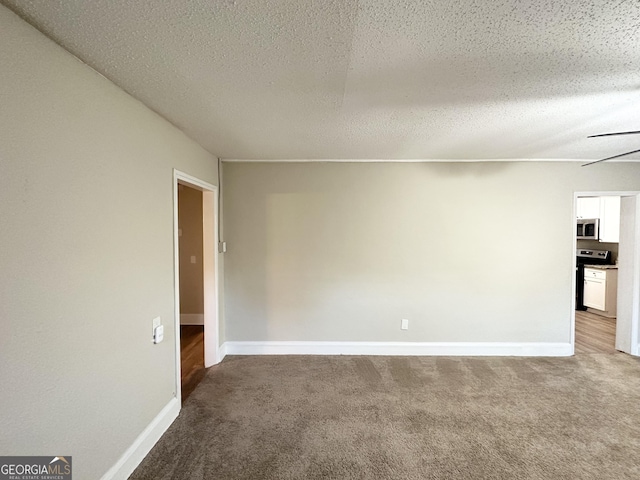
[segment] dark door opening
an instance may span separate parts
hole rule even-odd
[[[204,299],[203,240],[203,192],[181,184],[178,187],[178,239],[179,261],[180,309],[180,354],[182,403],[190,395],[205,375],[204,348]]]

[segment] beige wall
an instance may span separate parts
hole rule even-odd
[[[64,452],[74,457],[74,479],[98,479],[111,467],[173,396],[176,372],[174,340],[173,167],[216,185],[216,159],[164,120],[44,37],[5,8],[0,6],[0,244],[0,406],[0,451],[4,455],[43,455]],[[161,315],[165,328],[165,341],[158,345],[151,344],[152,318]]]
[[[181,233],[179,240],[180,296],[180,314],[204,314],[203,285],[203,213],[202,192],[183,185],[179,185],[178,196],[178,222]],[[195,263],[191,263],[191,257],[195,257]]]
[[[224,163],[224,219],[228,249],[225,259],[226,340],[486,342],[569,342],[573,268],[575,249],[573,207],[574,191],[640,190],[640,163],[612,163],[583,168],[579,163],[513,162],[505,163]],[[411,320],[408,332],[399,330],[402,317]]]

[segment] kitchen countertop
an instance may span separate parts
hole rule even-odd
[[[604,270],[609,269],[617,269],[618,267],[618,265],[591,265],[585,264],[584,266],[585,268],[602,269]]]

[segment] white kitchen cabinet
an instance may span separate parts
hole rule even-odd
[[[600,198],[600,207],[601,211],[600,215],[599,232],[599,239],[601,242],[618,243],[620,235],[620,196],[605,196]]]
[[[584,301],[585,306],[604,311],[606,306],[606,272],[585,268]]]
[[[578,197],[576,206],[577,210],[577,218],[586,218],[584,219],[600,218],[600,197]]]
[[[584,267],[584,305],[594,310],[595,313],[609,317],[615,317],[617,312],[617,269],[613,268],[605,269],[607,268]]]
[[[600,197],[578,197],[576,207],[577,218],[589,219],[594,218],[599,219],[599,241],[610,243],[618,243],[620,232],[620,196],[602,196]]]

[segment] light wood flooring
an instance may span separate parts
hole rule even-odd
[[[575,336],[575,354],[594,353],[616,353],[615,345],[616,318],[608,318],[585,311],[576,311],[575,322],[576,329]]]
[[[183,403],[201,381],[205,374],[204,359],[204,327],[195,325],[181,325],[181,336],[180,340],[181,346],[181,369],[182,401]]]

